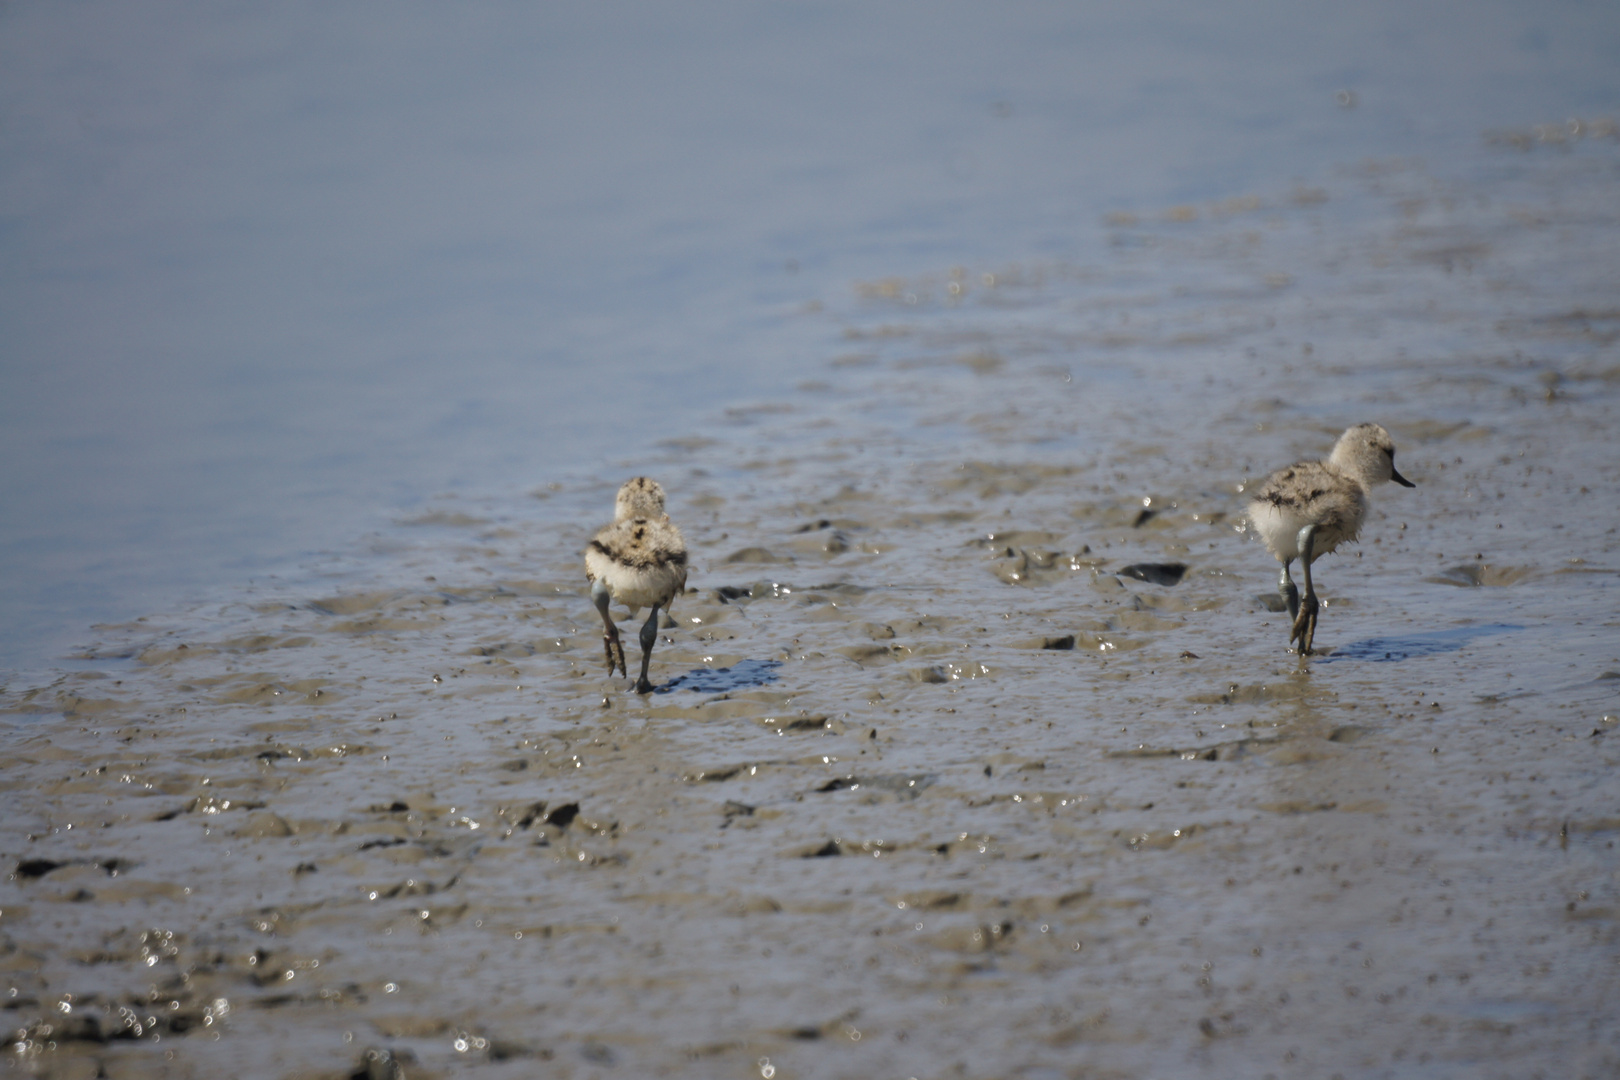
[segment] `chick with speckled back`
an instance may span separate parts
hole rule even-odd
[[[635,477],[625,483],[616,494],[614,521],[595,532],[585,551],[585,569],[593,603],[604,622],[604,646],[609,672],[616,670],[628,677],[621,637],[608,609],[613,602],[626,607],[634,619],[642,607],[652,608],[639,634],[643,655],[635,692],[645,694],[654,689],[649,679],[650,658],[657,635],[659,611],[671,607],[674,598],[684,591],[687,572],[687,550],[682,535],[665,511],[665,492],[657,482],[646,477]]]
[[[1371,487],[1389,480],[1408,488],[1416,486],[1394,468],[1395,447],[1387,430],[1376,423],[1362,423],[1345,430],[1327,460],[1295,463],[1271,474],[1248,504],[1248,517],[1265,547],[1282,565],[1279,587],[1291,617],[1290,644],[1297,643],[1301,655],[1311,655],[1319,608],[1310,568],[1317,557],[1334,551],[1341,543],[1356,541],[1364,520]],[[1295,558],[1301,560],[1306,591],[1301,598],[1288,570]]]

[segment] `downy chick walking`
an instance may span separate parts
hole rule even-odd
[[[687,552],[683,537],[665,511],[665,494],[660,484],[646,477],[636,477],[626,482],[617,493],[614,522],[597,531],[585,550],[586,578],[591,584],[591,598],[604,623],[604,647],[610,673],[615,668],[627,678],[626,664],[620,634],[609,613],[609,604],[615,602],[627,607],[632,620],[643,606],[652,609],[639,634],[643,657],[635,692],[644,694],[653,690],[648,674],[651,653],[657,637],[659,610],[668,608],[684,590],[687,572]]]
[[[1389,480],[1406,487],[1415,487],[1394,468],[1395,447],[1387,430],[1374,423],[1362,423],[1345,430],[1326,461],[1296,463],[1271,474],[1248,504],[1248,516],[1268,551],[1283,564],[1279,585],[1292,621],[1289,643],[1297,641],[1301,655],[1311,654],[1319,607],[1310,570],[1315,558],[1333,551],[1342,543],[1356,540],[1364,520],[1371,486]],[[1296,558],[1302,561],[1306,594],[1301,598],[1289,574],[1289,565]]]

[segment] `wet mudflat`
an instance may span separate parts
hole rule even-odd
[[[1620,987],[1620,724],[1615,425],[1620,416],[1614,149],[1508,150],[1470,184],[1436,179],[1411,162],[1361,165],[1309,187],[1115,221],[1115,259],[1099,266],[946,267],[806,308],[833,341],[793,398],[673,420],[657,446],[626,440],[622,468],[489,502],[453,500],[358,547],[318,592],[260,583],[211,606],[104,628],[70,673],[4,687],[7,880],[0,887],[8,1069],[21,1075],[998,1077],[1612,1075],[1620,1064],[1611,1003]],[[1241,529],[1242,486],[1291,459],[1324,454],[1346,424],[1385,423],[1416,490],[1378,490],[1362,544],[1318,563],[1320,657],[1287,653],[1272,561]],[[653,658],[658,693],[639,698],[607,674],[577,555],[623,478],[641,471],[662,480],[695,561]]]

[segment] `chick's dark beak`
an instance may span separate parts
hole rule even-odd
[[[1396,470],[1391,461],[1391,479],[1400,485],[1411,489],[1417,485],[1404,477]]]

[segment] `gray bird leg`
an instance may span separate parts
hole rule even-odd
[[[625,658],[619,631],[609,615],[610,593],[604,581],[598,580],[593,585],[591,592],[592,600],[604,623],[604,647],[610,673],[617,668],[621,676],[627,677]]]
[[[657,637],[659,606],[654,604],[646,621],[641,628],[639,637],[643,653],[640,676],[636,685],[636,692],[643,695],[654,690],[648,676],[651,654]]]
[[[1305,589],[1298,615],[1294,623],[1289,640],[1292,644],[1297,638],[1300,655],[1311,655],[1319,608],[1319,603],[1314,590],[1311,569],[1314,553],[1315,525],[1308,525],[1299,532],[1299,545],[1303,570]]]
[[[1289,615],[1290,623],[1297,617],[1299,602],[1299,595],[1298,590],[1291,578],[1289,571],[1290,560],[1284,560],[1278,586],[1278,590],[1285,601]]]

